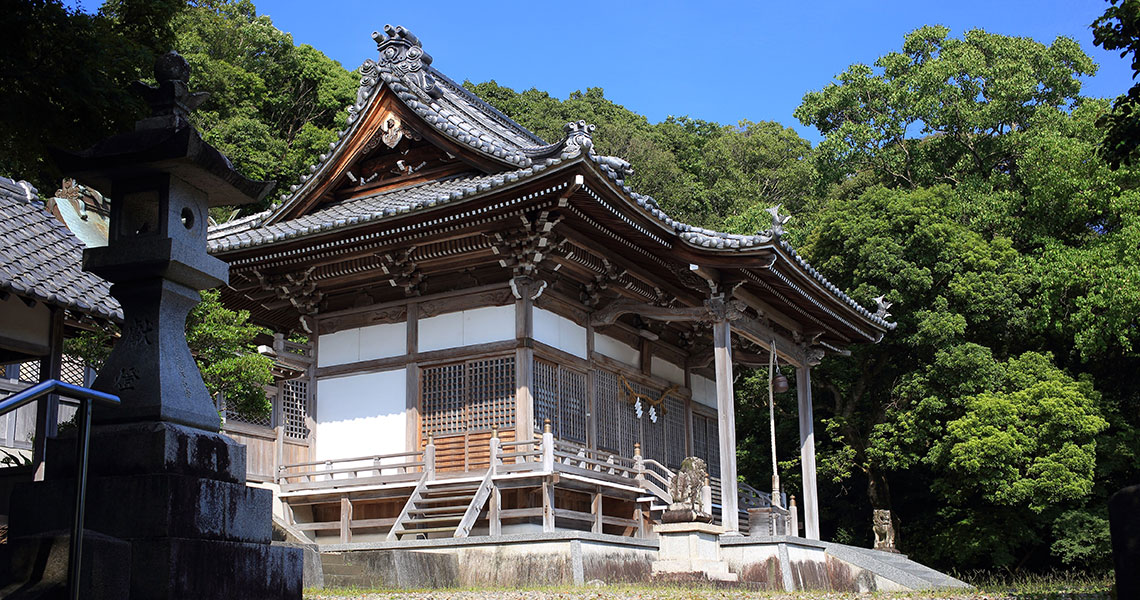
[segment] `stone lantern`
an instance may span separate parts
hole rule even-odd
[[[89,458],[81,597],[89,598],[231,598],[300,599],[303,561],[300,549],[272,544],[272,491],[246,486],[246,448],[218,431],[221,422],[185,340],[185,317],[200,300],[198,291],[226,283],[229,266],[206,253],[207,210],[211,206],[255,202],[265,195],[272,183],[252,181],[238,174],[225,156],[202,140],[188,120],[189,112],[204,96],[188,92],[189,66],[181,56],[171,52],[159,59],[154,70],[158,86],[138,85],[153,110],[151,116],[138,122],[133,132],[111,137],[80,153],[56,153],[63,171],[84,183],[108,193],[112,200],[108,246],[84,251],[84,268],[112,282],[111,294],[122,303],[124,329],[93,387],[120,396],[121,407],[96,412]],[[16,486],[11,495],[9,540],[12,548],[12,579],[28,589],[63,585],[51,578],[61,573],[51,558],[70,524],[75,437],[48,439],[45,481]]]
[[[273,183],[252,181],[237,173],[224,155],[204,141],[188,121],[189,111],[206,97],[188,92],[189,67],[184,58],[172,52],[160,57],[155,66],[156,87],[136,84],[153,109],[150,117],[137,122],[135,131],[109,138],[80,153],[57,153],[62,169],[83,183],[107,193],[112,199],[108,245],[85,250],[84,268],[112,282],[111,294],[121,302],[125,321],[121,337],[96,380],[93,388],[120,396],[123,405],[115,410],[97,412],[95,422],[165,421],[217,432],[220,420],[185,341],[184,329],[187,313],[200,301],[198,290],[216,287],[228,281],[228,265],[206,253],[207,209],[212,206],[247,204],[262,199]]]

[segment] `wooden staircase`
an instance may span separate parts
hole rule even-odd
[[[467,537],[487,502],[493,488],[490,470],[481,480],[469,479],[424,481],[413,491],[400,515],[388,534],[388,541],[449,537]]]

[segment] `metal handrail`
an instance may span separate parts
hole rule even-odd
[[[93,403],[97,402],[111,406],[118,406],[121,400],[116,396],[53,379],[49,379],[10,396],[0,400],[0,416],[36,401],[42,397],[51,394],[56,394],[81,401],[76,416],[77,432],[75,508],[71,537],[69,541],[69,556],[68,579],[69,597],[75,600],[80,599],[79,588],[86,488],[88,452],[90,443],[90,425]]]

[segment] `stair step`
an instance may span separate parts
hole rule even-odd
[[[459,496],[446,496],[423,498],[418,499],[415,504],[418,507],[423,504],[437,504],[449,502],[459,502],[470,503],[474,496],[472,495],[461,495]]]
[[[463,514],[467,508],[466,506],[441,506],[443,507],[423,508],[416,508],[408,511],[409,514],[424,515],[440,515],[448,513]]]
[[[419,518],[410,520],[404,524],[404,531],[413,531],[412,526],[435,523],[456,522],[461,521],[464,515],[460,514],[459,515],[449,516],[442,516],[423,518]]]
[[[426,490],[421,493],[421,498],[430,498],[444,496],[453,496],[472,497],[477,493],[477,489],[451,489],[447,490]]]
[[[446,532],[454,533],[457,527],[436,527],[434,528],[412,529],[407,529],[400,532],[396,535],[400,536],[418,534],[424,534]]]

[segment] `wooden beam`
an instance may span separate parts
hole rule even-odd
[[[733,294],[737,298],[745,302],[767,318],[792,332],[803,332],[803,326],[793,319],[776,310],[769,304],[755,294],[741,287],[736,289]]]
[[[33,443],[33,480],[38,481],[44,480],[46,447],[48,439],[56,437],[58,429],[58,395],[52,394],[42,398],[37,402],[35,432]],[[65,309],[58,307],[50,307],[49,348],[48,354],[41,357],[39,376],[41,382],[50,379],[60,379],[63,349],[64,319]]]
[[[619,299],[594,312],[590,323],[596,327],[611,325],[615,324],[620,316],[631,313],[637,314],[644,318],[670,322],[685,322],[707,320],[711,317],[708,308],[704,306],[675,308],[658,306],[646,303],[623,299]]]
[[[805,354],[799,346],[785,336],[778,333],[758,319],[745,315],[735,320],[731,321],[732,329],[742,336],[765,347],[769,347],[773,340],[775,341],[777,355],[784,361],[800,368],[806,364]]]

